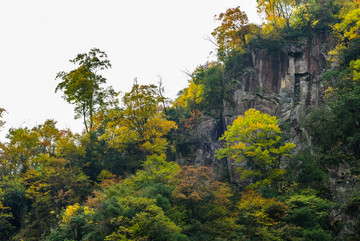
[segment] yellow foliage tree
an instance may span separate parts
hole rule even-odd
[[[108,115],[110,120],[105,127],[105,133],[101,138],[109,141],[110,145],[121,150],[126,150],[127,146],[134,145],[139,150],[147,155],[152,154],[160,154],[164,152],[168,145],[168,141],[164,136],[172,129],[177,128],[176,122],[167,120],[159,108],[159,104],[163,102],[163,97],[159,96],[154,85],[141,85],[135,84],[130,92],[124,95],[123,100],[124,109],[119,110],[115,110]]]
[[[277,123],[277,118],[253,109],[249,109],[244,116],[239,116],[228,129],[220,139],[225,141],[224,147],[217,151],[216,157],[220,159],[226,157],[240,164],[238,171],[241,175],[240,180],[251,180],[250,188],[257,188],[275,186],[277,185],[286,171],[280,166],[282,157],[292,157],[289,153],[291,149],[295,147],[295,144],[289,142],[281,145],[280,129]]]
[[[65,224],[69,224],[71,220],[72,217],[76,215],[80,207],[80,206],[77,202],[76,204],[67,206],[64,213],[62,217],[62,222]]]
[[[241,228],[246,237],[252,240],[279,240],[277,239],[271,239],[269,238],[274,235],[271,234],[271,228],[279,224],[282,218],[286,215],[288,208],[285,204],[272,198],[266,198],[258,194],[253,191],[246,191],[242,196],[237,206],[239,223],[241,224]]]
[[[279,31],[276,30],[286,27],[290,28],[290,22],[292,18],[295,6],[297,6],[299,1],[291,0],[257,0],[258,6],[257,6],[259,14],[263,14],[267,22],[263,29],[265,33],[269,33],[273,34]]]
[[[360,40],[360,2],[357,0],[353,0],[353,1],[344,3],[340,12],[339,17],[341,21],[333,26],[333,30],[337,36],[339,44],[330,52],[332,59],[335,64],[345,65],[345,67],[349,67],[352,71],[353,75],[353,79],[357,81],[360,80],[360,61],[358,51],[358,47]]]
[[[174,106],[180,107],[181,106],[187,108],[191,107],[192,106],[200,104],[203,100],[203,90],[204,86],[201,84],[196,84],[192,81],[191,81],[188,87],[184,89],[182,94],[179,97],[174,104]]]

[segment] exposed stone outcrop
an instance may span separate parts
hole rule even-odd
[[[268,54],[265,49],[252,51],[252,64],[244,74],[239,84],[234,88],[233,103],[225,103],[226,107],[227,125],[231,123],[234,117],[244,113],[248,108],[255,108],[272,115],[275,115],[286,120],[292,116],[298,120],[301,115],[300,111],[309,106],[317,106],[321,89],[319,82],[321,73],[327,68],[327,57],[329,38],[327,33],[314,35],[311,39],[305,39],[301,46],[288,45],[283,47],[282,51],[276,54]]]
[[[290,44],[285,46],[276,54],[270,53],[265,49],[256,49],[251,52],[251,60],[249,65],[233,87],[231,97],[231,101],[224,102],[224,117],[223,124],[225,129],[230,125],[237,116],[241,115],[250,108],[255,108],[261,111],[278,117],[284,122],[291,122],[292,129],[290,135],[294,143],[299,143],[301,138],[310,143],[310,139],[305,130],[301,130],[298,124],[301,117],[305,115],[308,108],[317,106],[323,92],[320,75],[328,66],[327,59],[327,55],[332,43],[328,33],[323,33],[314,35],[310,38],[304,39],[297,45]],[[215,166],[220,165],[214,156],[216,149],[207,146],[219,146],[216,140],[215,129],[218,128],[217,123],[209,119],[203,123],[207,128],[199,126],[195,131],[199,135],[204,136],[204,131],[212,133],[212,137],[203,138],[202,146],[206,149],[198,148],[196,152],[191,155],[196,164],[201,165],[203,164]]]

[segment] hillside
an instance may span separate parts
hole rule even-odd
[[[6,142],[0,144],[0,240],[359,240],[360,108],[360,47],[360,3],[356,0],[341,0],[266,1],[258,0],[258,11],[267,20],[260,26],[248,22],[246,14],[238,6],[216,16],[219,26],[213,31],[211,40],[216,46],[217,60],[199,65],[189,76],[189,86],[179,92],[178,98],[173,102],[164,96],[164,87],[161,81],[157,85],[140,85],[135,81],[131,91],[120,96],[107,82],[100,72],[111,67],[107,54],[96,47],[70,60],[75,66],[71,72],[59,71],[56,76],[58,83],[56,91],[62,93],[65,101],[74,106],[75,117],[84,121],[84,132],[79,134],[56,128],[56,120],[49,120],[32,128],[14,128],[9,131]],[[0,117],[5,110],[0,108]]]

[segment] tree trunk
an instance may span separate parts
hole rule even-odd
[[[86,133],[88,133],[88,127],[86,121],[86,117],[85,104],[83,104],[83,109],[82,107],[83,111],[83,119],[85,127]]]

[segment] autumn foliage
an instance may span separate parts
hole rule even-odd
[[[56,91],[61,91],[65,100],[74,106],[75,118],[82,118],[85,128],[83,133],[77,134],[68,129],[58,129],[56,120],[48,120],[33,127],[10,128],[5,141],[0,143],[0,240],[47,240],[51,241],[76,240],[156,240],[160,241],[215,240],[360,240],[360,195],[358,189],[360,169],[360,113],[360,49],[360,13],[358,0],[257,0],[257,8],[264,21],[261,26],[251,23],[246,13],[237,6],[215,16],[218,25],[212,33],[212,42],[216,45],[217,59],[198,66],[189,76],[189,84],[172,104],[164,95],[164,86],[134,84],[131,90],[118,99],[119,92],[105,86],[107,80],[98,72],[112,67],[105,52],[95,48],[84,54],[79,54],[70,62],[76,65],[75,70],[58,72]],[[308,116],[280,120],[276,117],[248,107],[257,101],[245,99],[249,96],[264,98],[262,89],[249,89],[245,74],[255,75],[254,53],[260,52],[269,56],[284,56],[290,46],[307,49],[318,33],[325,34],[334,47],[329,53],[327,48],[320,51],[333,67],[316,78],[319,107],[299,109],[292,98],[292,113],[305,112]],[[4,126],[3,115],[7,112],[0,107],[0,127]],[[240,103],[244,108],[227,111]],[[238,117],[233,114],[244,110]],[[289,54],[290,58],[303,58]],[[234,96],[244,97],[235,100]]]

